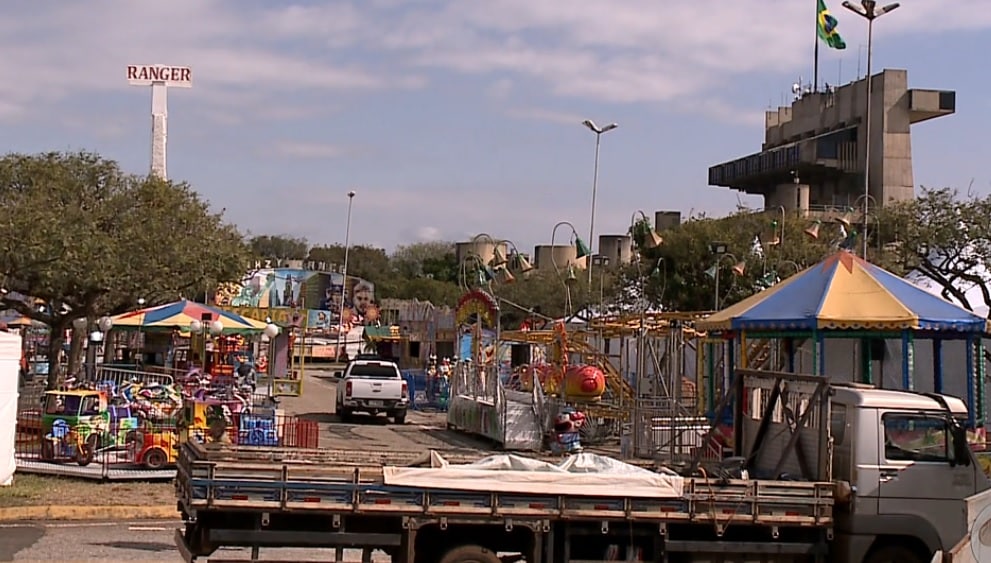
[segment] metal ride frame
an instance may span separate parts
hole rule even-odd
[[[693,322],[707,314],[702,312],[608,315],[594,319],[583,329],[567,331],[564,337],[556,330],[505,331],[500,335],[503,342],[550,346],[563,346],[571,362],[593,365],[602,369],[606,379],[606,393],[599,401],[577,402],[591,420],[600,420],[600,434],[594,438],[620,438],[621,442],[629,441],[623,457],[646,458],[669,462],[687,460],[701,444],[701,440],[710,427],[700,408],[703,354],[699,352],[703,335],[692,329]],[[642,376],[631,372],[638,361],[628,361],[627,354],[641,348],[636,340],[642,338],[645,372]],[[544,392],[565,403],[570,398],[560,396],[555,387],[545,385]],[[606,343],[619,340],[619,350],[613,353],[606,351]]]

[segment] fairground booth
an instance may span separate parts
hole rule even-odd
[[[958,396],[967,402],[969,413],[968,425],[977,439],[982,439],[986,413],[984,383],[983,336],[988,333],[988,320],[930,293],[893,274],[846,251],[839,251],[817,264],[765,290],[695,323],[697,328],[724,340],[725,366],[751,368],[770,355],[781,359],[779,363],[766,369],[822,375],[841,382],[858,382],[888,388],[935,392]],[[730,383],[730,370],[709,364],[705,391],[710,417],[718,396]],[[921,365],[920,356],[930,360]],[[948,370],[950,364],[961,369]]]

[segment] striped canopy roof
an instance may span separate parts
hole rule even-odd
[[[255,333],[263,331],[267,323],[203,304],[184,300],[172,303],[121,314],[113,317],[114,328],[152,330],[170,330],[177,327],[184,332],[188,332],[192,320],[201,321],[209,314],[209,323],[219,319],[224,326],[223,333]]]
[[[707,331],[738,330],[785,331],[796,330],[834,330],[853,329],[883,331],[916,330],[958,332],[986,332],[988,327],[986,319],[915,286],[907,281],[846,251],[840,251],[821,262],[763,291],[745,299],[696,323],[698,329]]]

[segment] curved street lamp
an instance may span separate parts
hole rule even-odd
[[[734,254],[726,252],[718,253],[718,257],[714,265],[707,269],[705,273],[714,279],[715,284],[714,293],[714,310],[718,311],[720,307],[720,303],[721,299],[719,294],[721,266],[725,258],[731,258],[732,264],[731,271],[735,277],[740,277],[744,275],[746,266],[745,261],[738,260]]]
[[[591,255],[591,251],[578,234],[573,224],[567,221],[561,221],[555,225],[552,231],[551,244],[551,262],[559,279],[561,279],[561,269],[557,263],[556,256],[556,247],[555,243],[557,229],[565,225],[570,228],[572,232],[572,238],[568,246],[574,246],[576,250],[576,259],[584,258]],[[567,265],[567,275],[562,281],[566,290],[566,316],[570,316],[573,313],[572,308],[572,301],[571,288],[577,281],[574,264],[569,262]]]
[[[643,211],[638,209],[631,215],[630,235],[633,240],[634,244],[637,244],[636,239],[637,234],[636,227],[639,223],[648,226],[644,234],[643,248],[653,249],[663,244],[663,238],[657,232],[647,216]],[[640,218],[638,221],[638,215]]]

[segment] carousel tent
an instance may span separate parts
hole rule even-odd
[[[112,317],[114,329],[128,329],[149,331],[160,330],[171,330],[177,327],[184,332],[188,332],[193,321],[211,323],[218,320],[223,324],[223,333],[260,333],[267,327],[266,323],[203,304],[185,300],[181,300],[173,303],[137,310]]]
[[[948,301],[846,251],[840,251],[811,267],[769,288],[696,323],[696,329],[721,333],[724,338],[744,343],[748,338],[769,338],[804,342],[812,361],[802,370],[843,380],[860,371],[863,383],[877,383],[886,388],[916,389],[916,340],[925,340],[932,371],[930,380],[921,385],[922,389],[965,397],[970,411],[970,425],[982,423],[984,413],[983,363],[972,360],[983,355],[983,335],[988,332],[988,320]],[[959,371],[947,370],[943,364],[944,342],[951,347],[946,352],[966,358],[962,378]],[[791,372],[800,350],[794,349],[788,362]],[[875,366],[877,362],[881,378],[875,378]],[[897,361],[900,369],[893,369],[892,360]],[[894,350],[888,350],[888,344],[895,342]],[[728,353],[736,354],[731,346]]]
[[[987,327],[986,320],[846,251],[840,251],[821,262],[771,287],[696,323],[700,330],[837,330],[852,329],[886,331],[910,330],[984,333]]]

